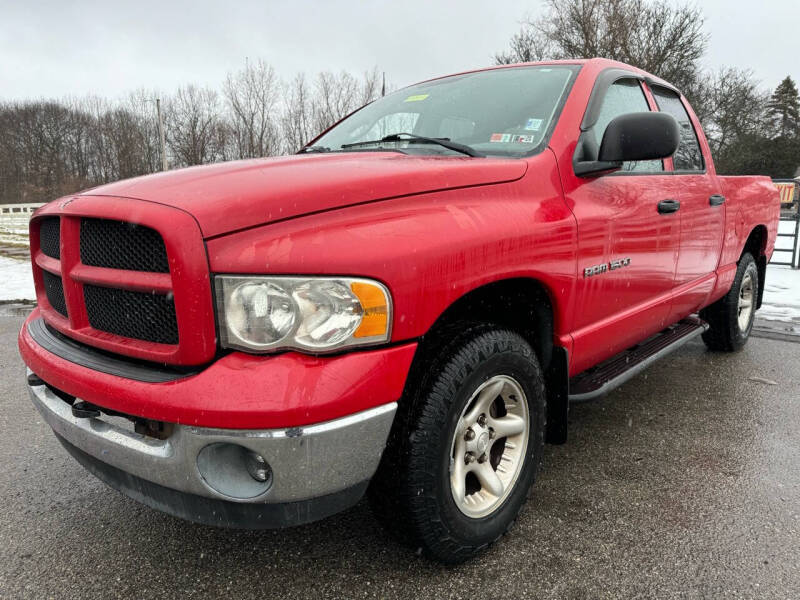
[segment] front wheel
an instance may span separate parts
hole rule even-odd
[[[528,343],[518,334],[505,330],[489,329],[456,339],[440,353],[403,406],[370,493],[372,505],[379,519],[391,529],[439,560],[449,563],[461,562],[477,554],[500,537],[510,528],[526,499],[541,459],[544,440],[546,405],[543,377],[536,356]]]
[[[700,317],[709,323],[710,327],[703,335],[703,340],[709,349],[723,351],[734,351],[742,348],[747,341],[752,330],[759,293],[759,281],[758,270],[753,256],[749,253],[744,253],[739,261],[736,274],[731,288],[725,296],[700,312]]]

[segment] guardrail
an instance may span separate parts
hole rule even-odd
[[[789,266],[794,269],[800,269],[800,254],[798,250],[800,246],[800,194],[798,190],[798,181],[791,179],[773,179],[780,195],[781,206],[778,240],[791,238],[791,248],[775,248],[775,254],[769,264]],[[778,253],[790,253],[789,261],[776,261],[774,256]],[[794,223],[789,227],[781,227],[780,223]]]

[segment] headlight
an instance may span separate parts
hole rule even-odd
[[[388,341],[390,336],[391,314],[391,300],[387,289],[380,283],[365,279],[338,277],[260,277],[221,275],[215,279],[221,342],[224,347],[263,352],[292,348],[314,352],[332,351],[340,348],[374,344]]]

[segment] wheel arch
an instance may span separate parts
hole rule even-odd
[[[558,307],[549,288],[541,281],[532,277],[510,277],[481,285],[465,293],[448,306],[420,339],[406,387],[418,385],[433,358],[453,339],[461,335],[471,327],[494,326],[511,330],[521,335],[533,348],[544,374],[548,398],[547,441],[551,443],[563,443],[566,439],[566,424],[568,396],[568,359],[566,350],[555,344],[555,318]]]
[[[768,231],[765,225],[759,224],[752,229],[745,243],[741,253],[739,259],[746,253],[750,253],[756,261],[759,282],[756,309],[761,308],[767,267],[766,248],[768,240]]]
[[[437,344],[436,337],[461,323],[490,324],[510,329],[518,333],[531,344],[543,369],[547,368],[552,357],[555,309],[549,289],[539,280],[528,277],[514,277],[494,281],[474,288],[464,294],[450,304],[439,316],[422,338],[420,345],[423,349],[426,343]]]

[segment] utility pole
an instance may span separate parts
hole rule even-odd
[[[162,170],[167,172],[168,167],[165,144],[165,135],[161,110],[161,102],[159,98],[155,98],[158,124],[159,136],[160,150],[162,162]]]

